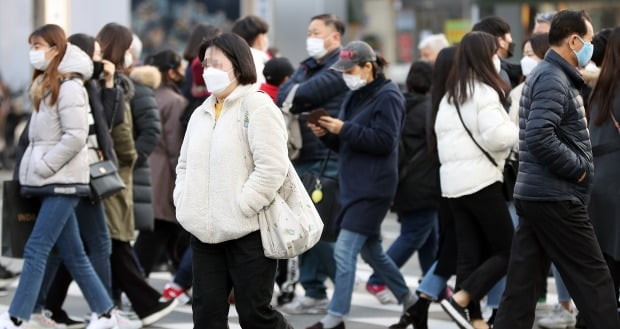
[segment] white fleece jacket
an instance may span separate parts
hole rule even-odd
[[[287,149],[287,134],[283,118],[280,111],[266,94],[257,92],[256,87],[247,85],[238,87],[225,99],[220,117],[215,121],[214,107],[215,97],[211,96],[195,111],[190,120],[182,146],[176,170],[177,177],[173,197],[178,221],[186,230],[205,243],[218,243],[239,238],[259,229],[257,213],[272,202],[284,181],[289,165]]]
[[[461,123],[455,106],[447,101],[447,96],[443,97],[440,104],[434,128],[437,136],[437,144],[440,163],[440,176],[442,195],[448,198],[454,198],[472,194],[494,183],[503,181],[502,173],[505,160],[510,150],[518,140],[518,127],[512,122],[501,103],[498,93],[487,85],[477,81],[473,83],[473,91],[468,99],[460,108],[463,120],[479,145],[487,151],[494,159],[499,166],[494,166],[472,140]]]

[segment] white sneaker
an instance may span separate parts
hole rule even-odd
[[[118,329],[118,323],[115,315],[113,314],[108,318],[103,316],[99,316],[95,313],[91,313],[91,318],[89,324],[86,329]]]
[[[138,329],[142,328],[142,323],[143,322],[138,319],[131,319],[127,317],[123,316],[123,314],[117,310],[113,310],[112,313],[116,318],[117,319],[118,329]]]
[[[10,316],[7,311],[1,315],[0,316],[0,329],[15,329],[24,328],[25,324],[23,323],[19,326],[14,325],[14,324],[10,318]]]
[[[576,317],[574,312],[569,312],[563,307],[559,304],[553,306],[553,308],[550,313],[543,317],[538,320],[538,326],[543,328],[554,329],[564,329],[570,327],[574,327],[576,323]]]
[[[66,325],[56,323],[52,318],[52,313],[48,310],[44,310],[40,313],[36,313],[32,314],[30,319],[28,323],[28,329],[67,329]]]
[[[329,303],[329,301],[327,298],[321,299],[317,299],[305,296],[284,305],[280,309],[284,312],[290,314],[326,314]]]

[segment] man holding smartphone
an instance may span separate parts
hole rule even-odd
[[[339,72],[330,70],[331,66],[338,60],[341,47],[341,39],[345,31],[345,24],[336,16],[332,14],[323,14],[312,17],[309,24],[306,42],[306,48],[310,57],[303,61],[287,82],[281,85],[278,94],[276,104],[280,107],[294,85],[298,84],[290,112],[296,114],[309,113],[322,108],[329,116],[337,117],[344,97],[348,90]],[[329,301],[326,292],[325,279],[329,277],[333,280],[335,273],[335,264],[333,256],[334,242],[321,241],[315,246],[300,257],[300,281],[305,291],[305,296],[283,306],[282,311],[292,314],[321,314],[326,313]],[[299,157],[293,162],[300,177],[309,172],[319,172],[322,163],[327,156],[328,150],[316,136],[307,128],[307,116],[302,114],[299,118],[303,143]],[[332,154],[326,168],[325,174],[329,176],[338,177],[336,156]],[[309,117],[316,116],[316,112]]]

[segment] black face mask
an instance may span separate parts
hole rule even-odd
[[[94,68],[93,70],[93,74],[92,78],[95,79],[100,79],[101,75],[103,72],[103,63],[99,61],[94,61],[93,64]]]
[[[509,43],[507,51],[507,58],[511,58],[513,56],[515,47],[515,43],[514,42],[510,42],[512,43]]]

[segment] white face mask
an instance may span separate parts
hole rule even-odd
[[[529,76],[533,69],[538,65],[538,61],[537,60],[533,58],[528,56],[525,56],[521,59],[520,63],[522,71],[523,76]]]
[[[133,62],[133,56],[129,53],[125,53],[123,66],[126,68],[128,68],[132,66]]]
[[[343,73],[342,76],[345,83],[349,89],[354,91],[359,89],[366,85],[367,81],[362,79],[360,75],[356,74],[349,74]]]
[[[51,59],[47,60],[45,57],[46,51],[44,50],[30,50],[29,53],[29,59],[31,64],[34,68],[38,70],[45,71],[51,61]]]
[[[230,85],[231,81],[228,76],[228,72],[211,67],[204,69],[203,74],[203,78],[208,91],[215,94],[219,93],[223,91]]]
[[[496,55],[492,58],[494,66],[497,73],[500,73],[501,69],[501,62],[498,56]]]
[[[306,41],[306,49],[309,55],[310,56],[316,59],[319,59],[323,57],[327,52],[327,51],[324,46],[324,40],[320,38],[309,37]]]

